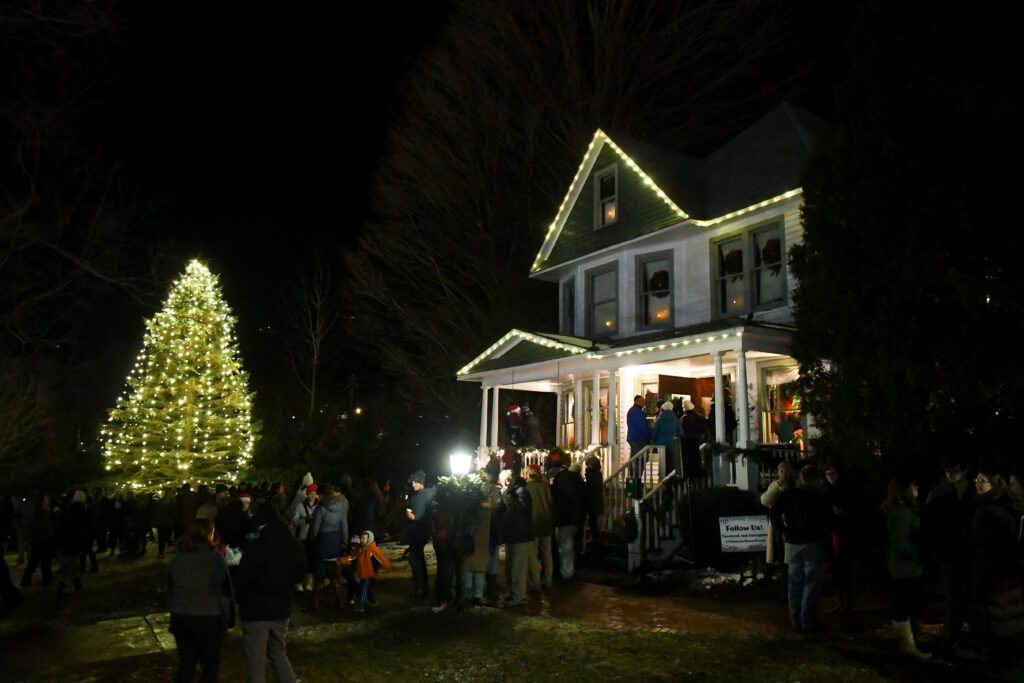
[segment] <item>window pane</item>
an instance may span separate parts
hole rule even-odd
[[[756,273],[757,304],[760,305],[780,301],[784,299],[784,282],[782,248],[779,228],[754,233],[754,254],[756,261],[757,275]]]
[[[616,201],[614,200],[602,201],[602,225],[608,224],[614,221],[616,218],[617,213],[616,208]]]
[[[644,324],[647,326],[659,325],[669,321],[671,313],[670,307],[671,299],[668,294],[652,294],[643,296],[644,318]]]
[[[600,195],[600,199],[604,199],[612,197],[616,194],[615,181],[615,174],[610,174],[599,179]]]
[[[669,266],[668,259],[659,259],[643,263],[643,280],[642,284],[644,293],[659,292],[666,292],[670,289],[669,276]]]
[[[593,331],[595,335],[608,334],[616,331],[617,327],[617,302],[611,300],[611,302],[595,305],[593,308],[592,321],[593,319]]]
[[[592,302],[601,302],[617,299],[617,274],[614,270],[593,276],[592,281]]]
[[[743,250],[741,237],[724,242],[719,245],[719,287],[720,309],[721,313],[742,312],[745,308],[745,292]]]

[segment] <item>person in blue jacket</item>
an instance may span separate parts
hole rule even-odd
[[[661,410],[654,424],[652,438],[657,445],[665,447],[665,451],[659,466],[659,477],[663,478],[676,468],[673,463],[675,463],[676,439],[681,438],[683,433],[681,425],[673,410],[674,406],[671,401],[666,401],[661,405]]]

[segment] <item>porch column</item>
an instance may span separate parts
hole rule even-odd
[[[566,446],[562,442],[563,436],[561,430],[561,414],[563,410],[563,396],[560,386],[556,390],[555,434],[555,445],[562,447]]]
[[[742,448],[750,448],[750,423],[746,360],[745,350],[741,349],[737,351],[737,402],[736,409],[738,417],[738,426],[737,443]]]
[[[499,417],[499,404],[500,406],[499,390],[499,386],[493,386],[493,400],[491,416],[491,449],[496,451],[498,447]]]
[[[583,410],[583,380],[577,377],[574,381],[574,435],[573,448],[576,450],[581,450],[583,446],[583,419],[584,415]]]
[[[617,427],[618,421],[618,393],[619,389],[618,372],[614,370],[610,372],[609,381],[608,418],[608,438],[610,462],[618,464],[618,454],[619,436]],[[610,470],[609,463],[603,463],[606,473]]]
[[[600,406],[599,402],[600,386],[600,371],[595,371],[593,378],[592,400],[591,413],[591,445],[600,444]]]
[[[480,430],[478,454],[479,455],[486,451],[487,444],[488,428],[487,413],[489,386],[482,384],[481,412],[480,415]]]
[[[715,429],[715,441],[720,444],[725,442],[725,423],[723,373],[723,357],[724,351],[720,351],[714,354],[714,365],[715,387],[714,391]]]

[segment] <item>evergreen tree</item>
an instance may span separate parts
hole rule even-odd
[[[182,278],[174,283],[163,309],[147,322],[143,347],[127,380],[127,389],[110,412],[108,424],[101,431],[107,470],[116,483],[145,491],[188,482],[193,485],[236,481],[238,471],[248,465],[259,428],[251,423],[252,394],[248,390],[249,375],[243,370],[233,329],[236,321],[222,296],[217,279],[203,264],[193,259]]]
[[[870,472],[904,468],[920,473],[922,485],[941,475],[941,456],[956,449],[974,459],[997,458],[1010,468],[1019,443],[1024,360],[1016,350],[1024,339],[1024,282],[1019,275],[1024,251],[1013,206],[1020,189],[1022,139],[1015,100],[1017,75],[1010,27],[966,22],[958,8],[946,5],[924,13],[902,3],[869,3],[852,42],[856,47],[847,81],[839,91],[835,120],[818,145],[805,175],[804,243],[792,250],[792,268],[799,280],[794,355],[802,362],[806,404],[824,433],[819,449]]]

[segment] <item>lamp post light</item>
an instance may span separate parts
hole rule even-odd
[[[449,455],[451,473],[455,476],[461,476],[469,474],[472,466],[472,456],[467,453],[460,452]]]

